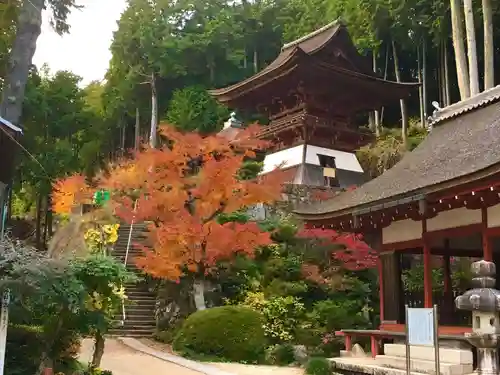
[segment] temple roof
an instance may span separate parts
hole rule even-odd
[[[301,67],[309,66],[310,62],[317,65],[312,68],[317,68],[319,63],[324,69],[331,71],[325,73],[342,75],[351,80],[367,80],[379,85],[378,90],[396,90],[397,99],[408,96],[410,91],[416,84],[390,82],[379,77],[372,72],[370,65],[365,58],[360,55],[353,44],[345,26],[340,21],[335,21],[305,36],[283,46],[281,52],[276,59],[260,72],[238,83],[222,88],[209,91],[221,102],[231,105],[237,100],[241,103],[248,94],[270,84],[275,80],[281,78],[286,79]],[[336,50],[330,51],[343,62],[341,67],[338,63],[333,64],[330,58],[319,53],[336,44]],[[314,69],[307,69],[308,73]]]
[[[431,121],[432,131],[416,149],[406,154],[400,162],[380,176],[354,190],[342,193],[329,200],[297,208],[296,213],[303,218],[311,220],[374,211],[411,199],[484,178],[500,172],[500,99],[500,85],[479,95],[455,104],[436,112]]]

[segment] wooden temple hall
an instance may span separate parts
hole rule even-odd
[[[380,312],[380,330],[365,332],[372,340],[372,353],[377,359],[378,340],[382,338],[395,338],[404,335],[404,304],[416,307],[431,307],[436,303],[439,307],[440,338],[460,340],[464,333],[471,331],[470,312],[456,311],[454,303],[455,295],[469,289],[471,285],[459,286],[454,280],[455,265],[459,259],[480,258],[500,263],[500,85],[478,95],[435,112],[431,121],[430,133],[418,147],[385,173],[352,191],[341,193],[333,199],[316,204],[305,205],[297,209],[297,214],[314,227],[327,227],[345,231],[362,233],[373,248],[379,250]],[[416,294],[404,290],[403,273],[418,262],[423,263],[423,291]],[[434,270],[440,270],[443,276],[441,290],[432,284]],[[351,338],[364,333],[345,330],[347,351],[352,346]]]
[[[224,88],[217,89],[210,92],[216,99],[241,113],[257,113],[269,118],[269,125],[263,127],[259,137],[270,140],[273,146],[267,153],[264,160],[263,173],[268,173],[280,165],[287,170],[290,184],[314,187],[346,187],[366,182],[363,170],[354,151],[374,140],[372,133],[357,126],[354,120],[356,116],[389,104],[397,103],[399,99],[408,97],[418,85],[411,83],[398,83],[384,80],[372,71],[371,61],[358,53],[344,25],[337,21],[284,46],[279,56],[260,72],[243,81]],[[220,134],[232,138],[241,124],[234,120],[232,129],[230,121]]]

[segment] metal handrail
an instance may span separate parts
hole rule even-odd
[[[134,216],[132,220],[133,221],[131,221],[126,250],[124,262],[124,265],[126,268],[127,264],[128,258],[133,230],[134,222]],[[125,323],[126,318],[125,305],[125,299],[122,299],[122,327]],[[134,208],[133,211],[135,215],[135,213],[137,208],[138,200],[136,200],[134,204]]]

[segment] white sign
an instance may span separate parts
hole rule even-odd
[[[8,290],[3,293],[2,298],[2,302],[0,320],[0,375],[4,374],[5,355],[6,347],[6,343],[8,324],[8,308],[10,301],[10,294]]]
[[[408,341],[409,345],[434,346],[434,308],[408,308],[407,314],[408,336]]]

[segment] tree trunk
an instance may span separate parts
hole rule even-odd
[[[494,51],[493,28],[493,17],[492,4],[491,0],[482,0],[483,21],[484,29],[484,86],[485,90],[494,87],[495,82],[494,75]]]
[[[464,33],[461,12],[460,0],[450,0],[451,17],[452,25],[452,35],[454,48],[456,68],[457,77],[461,100],[464,100],[470,96],[470,88],[468,75],[467,70],[468,72],[464,42]]]
[[[28,78],[33,56],[35,52],[37,40],[41,32],[42,16],[42,10],[45,4],[45,0],[31,0],[29,1],[24,1],[18,17],[18,22],[16,35],[10,57],[8,70],[0,104],[0,115],[14,124],[18,124],[21,116],[23,104],[25,89]]]
[[[384,76],[384,80],[387,80],[388,74],[389,56],[391,47],[387,44],[385,57]],[[385,107],[382,107],[380,114],[380,125],[381,127],[383,123]]]
[[[96,368],[100,367],[105,347],[105,339],[101,332],[102,331],[97,330],[94,336],[94,348],[91,365]]]
[[[155,75],[153,72],[151,75],[151,97],[152,103],[151,111],[151,116],[150,139],[150,147],[154,148],[156,147],[157,139],[158,112],[157,103],[157,97],[156,82]]]
[[[139,150],[140,136],[140,116],[139,107],[136,107],[136,112],[135,127],[135,131],[134,148],[137,152]]]
[[[448,55],[448,44],[447,40],[445,40],[444,45],[444,66],[445,94],[445,106],[447,106],[451,105],[450,88],[449,75],[449,71],[448,62],[449,64]]]
[[[422,76],[422,70],[421,55],[420,46],[417,46],[417,50],[418,80],[419,84],[420,82],[419,91],[419,98],[420,120],[420,124],[423,129],[425,126],[425,118],[423,102],[423,97]]]
[[[44,210],[44,215],[43,234],[43,241],[42,239],[43,249],[46,250],[47,249],[48,233],[49,204],[49,197],[46,197],[45,201]]]
[[[53,216],[52,205],[51,194],[49,194],[47,198],[47,221],[48,233],[49,237],[52,237],[53,235]]]
[[[424,37],[423,41],[422,50],[422,97],[424,117],[424,127],[425,127],[427,119],[428,114],[427,93],[427,43]]]
[[[253,55],[253,59],[254,73],[257,73],[258,71],[258,53],[256,48],[255,47]]]
[[[122,119],[122,123],[120,129],[120,153],[122,157],[125,156],[126,132],[126,126],[125,121],[126,120]]]
[[[404,99],[400,99],[401,114],[402,122],[402,136],[403,144],[407,147],[408,125],[408,116],[406,107],[406,103]],[[395,42],[392,40],[393,57],[395,74],[397,82],[401,82],[401,76],[399,66],[399,61]]]
[[[36,247],[39,251],[40,250],[42,249],[41,244],[42,234],[41,230],[42,218],[41,220],[42,214],[42,205],[43,199],[41,194],[38,194],[37,198],[36,207],[36,218],[35,239]]]
[[[374,122],[373,125],[375,133],[375,134],[378,138],[380,135],[380,114],[378,109],[373,111],[373,118]],[[376,75],[377,71],[377,54],[374,50],[373,53],[373,71]]]
[[[471,96],[476,96],[479,92],[479,85],[478,66],[477,57],[476,38],[475,33],[474,18],[472,4],[472,0],[464,0],[464,7],[465,19],[467,42],[468,57],[469,71],[470,93]]]
[[[205,284],[203,280],[195,280],[193,284],[193,291],[195,306],[197,310],[205,310],[206,308],[205,293]]]

